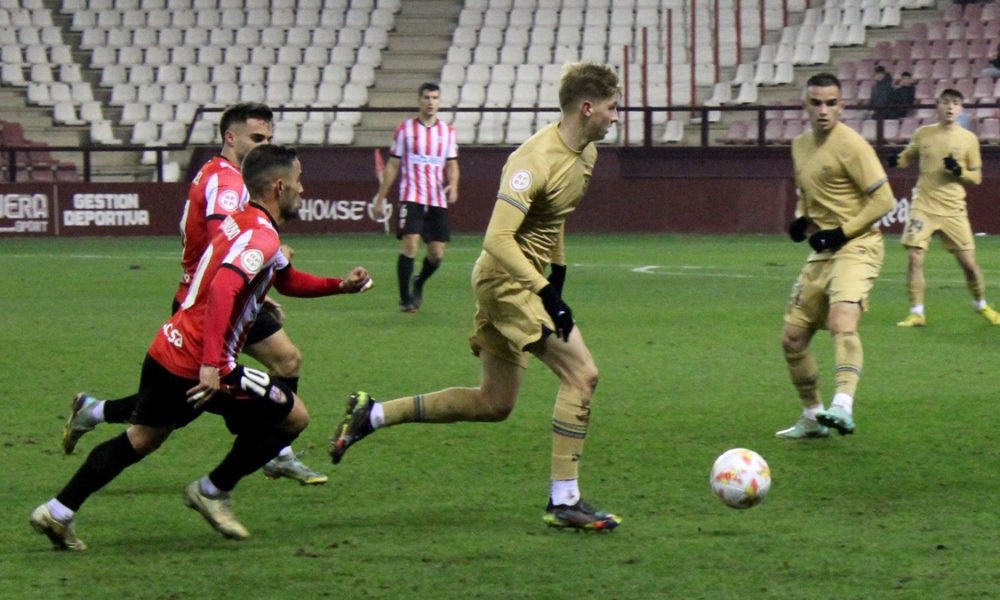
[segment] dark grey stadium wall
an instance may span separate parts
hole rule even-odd
[[[568,232],[623,233],[782,233],[794,210],[795,194],[789,148],[634,148],[602,147],[588,193],[568,224]],[[189,184],[181,183],[124,183],[0,184],[0,237],[178,235],[178,223]],[[372,217],[372,199],[378,187],[375,170],[375,148],[312,148],[300,148],[305,191],[299,220],[287,224],[284,230],[294,233],[344,233],[384,231],[385,226]],[[453,231],[467,233],[483,232],[491,212],[509,147],[462,148],[460,202],[451,212]],[[984,157],[984,183],[969,188],[969,210],[975,231],[1000,235],[1000,212],[996,208],[1000,169],[1000,154],[988,149]],[[914,168],[890,173],[898,208],[883,221],[885,231],[899,232],[906,216],[917,172]],[[186,182],[214,152],[208,148],[196,151]]]

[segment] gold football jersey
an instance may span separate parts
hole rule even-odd
[[[503,170],[497,199],[519,210],[525,216],[514,234],[516,245],[541,276],[553,258],[561,259],[563,225],[567,217],[579,204],[587,190],[597,156],[597,148],[592,142],[579,151],[569,147],[560,136],[557,122],[543,128],[526,141],[509,156]],[[478,261],[482,269],[503,270],[496,258],[484,251]],[[539,286],[528,284],[531,289]]]
[[[899,166],[904,168],[919,158],[920,172],[914,197],[914,206],[927,213],[944,216],[965,213],[966,190],[962,182],[978,184],[982,181],[981,169],[982,165],[979,142],[975,134],[957,125],[947,128],[938,123],[921,127],[916,131],[910,143],[899,156]],[[956,176],[944,167],[944,158],[952,155],[964,171],[961,177]]]

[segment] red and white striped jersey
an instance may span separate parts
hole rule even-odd
[[[216,156],[202,167],[191,184],[180,223],[180,231],[183,248],[182,263],[183,273],[175,298],[179,303],[183,301],[195,269],[206,247],[225,218],[232,213],[242,210],[250,199],[238,165],[221,156]]]
[[[190,379],[198,379],[200,366],[204,364],[218,367],[223,377],[236,367],[236,359],[243,346],[249,327],[256,317],[278,270],[289,268],[289,260],[281,253],[279,236],[269,215],[256,204],[247,204],[244,210],[228,215],[206,248],[191,275],[190,283],[179,310],[164,324],[150,346],[149,354],[171,373]]]
[[[444,168],[447,160],[459,157],[455,128],[439,119],[434,125],[428,126],[422,124],[418,117],[402,122],[396,129],[390,155],[400,159],[400,176],[399,201],[410,202],[431,206],[447,208],[448,204],[444,189],[445,172]]]

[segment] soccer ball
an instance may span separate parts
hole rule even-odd
[[[727,451],[718,457],[711,470],[710,485],[713,492],[726,505],[735,509],[747,509],[759,504],[769,491],[771,484],[771,476],[769,467],[766,461],[754,451],[742,448],[735,448]]]

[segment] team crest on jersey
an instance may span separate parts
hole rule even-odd
[[[253,274],[258,272],[263,264],[264,260],[262,252],[256,249],[251,249],[243,252],[240,258],[243,268],[249,273]]]
[[[531,173],[525,170],[522,170],[514,173],[511,177],[509,184],[512,189],[519,192],[522,192],[526,190],[531,186],[532,178]]]
[[[239,205],[239,195],[233,190],[226,190],[218,197],[218,202],[221,207],[230,212],[235,211]]]

